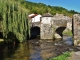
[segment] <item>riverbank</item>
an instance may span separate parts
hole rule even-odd
[[[77,52],[65,52],[65,53],[58,56],[51,59],[49,60],[80,60],[80,51],[75,51]]]
[[[76,51],[78,52],[72,52],[70,57],[68,57],[68,60],[80,60],[80,51]]]
[[[62,54],[57,57],[55,57],[49,60],[68,60],[68,56],[69,58],[71,56],[71,52],[64,52],[66,53]]]

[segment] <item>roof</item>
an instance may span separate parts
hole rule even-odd
[[[36,14],[31,14],[30,13],[29,18],[33,18],[38,15]]]
[[[44,17],[53,17],[53,15],[49,13],[45,13],[41,16]]]

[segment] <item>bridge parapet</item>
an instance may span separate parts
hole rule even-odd
[[[58,27],[63,26],[61,27],[66,27],[67,25],[67,20],[53,20],[53,26],[57,28]]]

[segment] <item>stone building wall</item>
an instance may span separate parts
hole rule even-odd
[[[80,46],[80,14],[76,14],[74,15],[73,16],[73,27],[74,39],[74,46]]]
[[[51,19],[53,18],[49,17],[42,17],[41,20],[42,20],[41,23],[41,29],[40,36],[41,34],[40,38],[43,39],[53,39],[53,33],[52,22],[51,23],[52,20]]]

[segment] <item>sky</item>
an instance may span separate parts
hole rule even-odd
[[[43,3],[47,5],[55,6],[59,6],[65,8],[69,10],[74,10],[78,12],[80,12],[80,0],[26,0],[28,1],[35,2],[40,3],[38,2]]]

